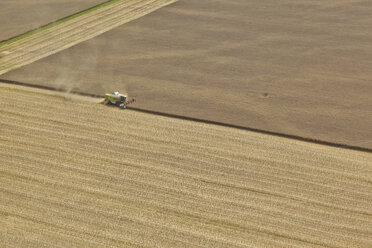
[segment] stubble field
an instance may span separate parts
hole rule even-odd
[[[119,109],[100,104],[98,99],[0,83],[0,247],[290,247],[368,248],[372,246],[372,153],[342,149],[220,126]],[[371,75],[369,69],[371,55],[369,11],[372,7],[368,1],[279,1],[258,1],[184,0],[78,45],[82,41],[113,28],[118,18],[124,22],[131,20],[128,9],[141,16],[175,1],[169,0],[123,0],[101,12],[90,15],[0,48],[0,73],[40,60],[1,76],[1,78],[32,84],[101,95],[107,91],[122,90],[137,98],[136,106],[141,108],[358,146],[371,147]],[[12,30],[19,32],[15,20]],[[19,11],[28,5],[20,3]]]
[[[83,98],[71,95],[2,84],[0,90],[0,240],[2,247],[227,247],[372,247],[372,235],[372,154],[335,148],[223,127],[129,111],[125,111],[99,104],[97,99]]]

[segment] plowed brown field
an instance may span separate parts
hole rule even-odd
[[[93,99],[19,87],[0,85],[0,247],[284,247],[372,247],[372,154],[340,149],[245,131],[117,109],[99,104]]]

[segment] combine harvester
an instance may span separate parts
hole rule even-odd
[[[109,105],[114,105],[119,107],[122,109],[126,109],[128,105],[135,102],[135,99],[133,98],[129,100],[126,99],[128,99],[127,95],[120,94],[119,92],[115,92],[113,93],[109,93],[105,94],[105,97],[104,104]]]

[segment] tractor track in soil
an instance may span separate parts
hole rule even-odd
[[[0,161],[0,242],[6,247],[39,247],[43,245],[50,247],[265,247],[370,247],[372,243],[372,211],[370,203],[372,199],[371,154],[305,142],[232,128],[159,116],[133,111],[124,111],[95,103],[93,98],[19,86],[2,84],[0,88]],[[12,102],[6,99],[10,94],[19,100]]]
[[[28,64],[63,50],[99,35],[121,25],[141,17],[169,4],[176,2],[178,0],[120,0],[118,1],[89,13],[87,13],[52,27],[40,31],[33,34],[0,47],[0,75]]]

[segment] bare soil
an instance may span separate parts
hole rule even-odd
[[[281,0],[257,1],[185,0],[160,10],[89,41],[25,67],[2,76],[6,79],[63,88],[73,88],[97,94],[118,90],[127,91],[138,99],[137,106],[148,109],[212,120],[261,129],[365,147],[372,148],[372,69],[372,17],[372,2],[367,0],[356,1],[344,0],[336,1]]]
[[[96,99],[13,86],[0,85],[0,242],[3,247],[227,247],[328,247],[341,248],[358,247],[372,247],[372,154],[335,148],[239,130],[129,111],[98,104]]]

